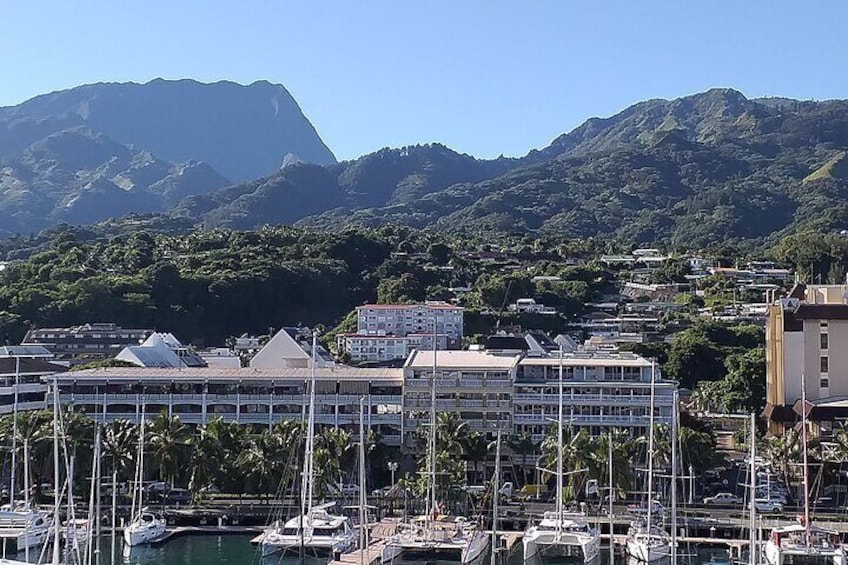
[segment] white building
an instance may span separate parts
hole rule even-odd
[[[508,309],[513,312],[520,313],[527,313],[549,315],[555,315],[557,312],[555,308],[546,306],[544,304],[538,303],[532,298],[518,298],[514,304],[509,305]]]
[[[39,346],[2,346],[0,350],[0,415],[13,413],[16,399],[18,411],[46,409],[46,395],[47,387],[42,378],[48,375],[67,370],[62,366],[51,362],[53,356],[46,348]]]
[[[202,367],[207,365],[202,358],[180,342],[172,333],[153,333],[140,345],[126,347],[118,353],[115,358],[142,367]]]
[[[338,334],[337,339],[337,352],[347,353],[352,361],[368,361],[379,362],[405,358],[415,349],[433,349],[433,333],[437,333],[437,349],[455,349],[460,347],[463,333],[463,308],[443,302],[427,302],[423,304],[395,305],[365,305],[357,308],[357,332],[349,334]]]

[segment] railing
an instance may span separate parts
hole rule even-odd
[[[567,416],[569,422],[578,425],[632,425],[647,426],[649,419],[648,414],[641,416],[601,415],[581,415]],[[525,424],[550,423],[556,419],[556,415],[524,414],[513,414],[513,420],[516,425]],[[666,423],[670,422],[670,417],[659,416],[654,418],[657,423]]]
[[[641,395],[617,394],[612,393],[606,394],[572,394],[565,392],[563,396],[565,401],[570,403],[575,402],[591,404],[594,403],[602,403],[605,405],[633,405],[646,406],[650,404],[650,397]],[[535,404],[559,404],[558,393],[551,394],[531,393],[514,393],[513,400],[518,403],[525,402],[529,402]],[[671,404],[673,398],[669,395],[667,398],[668,402],[663,402],[664,397],[657,396],[656,405],[665,404]]]

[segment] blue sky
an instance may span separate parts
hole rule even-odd
[[[608,116],[639,100],[655,97],[671,98],[719,86],[735,87],[749,96],[776,95],[819,99],[848,97],[844,25],[848,20],[848,1],[803,2],[780,0],[639,1],[635,0],[569,2],[565,0],[506,2],[498,0],[284,1],[149,0],[125,1],[12,0],[3,3],[3,30],[0,34],[0,105],[13,105],[40,93],[98,81],[146,81],[155,77],[248,82],[261,79],[285,84],[331,149],[343,160],[381,148],[436,141],[477,156],[518,155],[546,144],[591,116]]]

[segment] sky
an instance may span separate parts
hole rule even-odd
[[[93,82],[191,78],[203,81],[230,80],[242,83],[265,80],[285,85],[338,159],[350,159],[381,148],[436,142],[479,157],[516,156],[544,146],[590,117],[611,115],[638,101],[650,98],[672,98],[716,87],[733,87],[750,97],[777,95],[808,99],[848,98],[844,25],[848,20],[848,3],[843,0],[808,2],[781,0],[585,0],[530,0],[509,2],[498,0],[305,0],[301,1],[137,0],[7,0],[3,2],[0,48],[0,106],[13,105],[39,94]]]

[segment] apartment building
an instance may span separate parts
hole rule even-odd
[[[278,368],[274,369],[203,367],[176,368],[164,367],[124,367],[91,369],[57,374],[47,379],[57,379],[60,391],[60,403],[71,405],[99,421],[126,419],[139,422],[143,408],[149,419],[162,411],[189,424],[203,424],[220,415],[225,421],[256,426],[270,426],[284,420],[304,420],[309,402],[308,385],[311,373],[309,368]],[[364,369],[348,367],[317,367],[316,372],[316,424],[357,430],[359,423],[360,399],[365,398],[367,427],[376,431],[386,445],[400,445],[402,420],[401,416],[403,373],[401,369]]]
[[[801,395],[803,382],[807,405],[806,409],[811,432],[816,435],[828,435],[830,431],[848,420],[848,312],[848,285],[814,285],[796,284],[786,298],[772,300],[767,309],[766,332],[766,403],[765,414],[769,420],[769,432],[779,435],[788,427],[794,426],[802,414]]]
[[[565,416],[576,431],[583,429],[593,436],[600,436],[612,428],[627,430],[631,437],[638,437],[647,433],[650,416],[650,393],[652,372],[655,379],[654,419],[656,423],[670,424],[673,412],[673,394],[677,383],[663,379],[659,369],[646,359],[631,353],[595,349],[590,347],[580,347],[575,350],[563,352],[562,358],[557,350],[544,356],[522,358],[518,364],[514,385],[512,413],[514,432],[520,435],[529,435],[534,442],[541,442],[551,424],[558,417],[560,370],[562,375]]]
[[[406,358],[415,349],[432,349],[435,334],[437,349],[459,349],[463,334],[463,315],[464,309],[445,302],[428,301],[423,304],[365,305],[357,308],[357,329],[355,333],[337,335],[337,352],[346,353],[353,362],[366,361],[379,362]]]
[[[64,328],[43,328],[29,330],[20,345],[41,345],[48,349],[58,360],[67,359],[79,359],[83,361],[113,357],[126,347],[138,345],[155,332],[151,329],[129,329],[123,328],[113,323],[90,323],[82,325]]]
[[[403,402],[405,445],[411,447],[415,445],[418,428],[428,424],[434,371],[437,412],[451,412],[459,414],[471,429],[494,436],[498,429],[508,434],[512,432],[512,400],[513,384],[520,357],[518,353],[498,355],[482,350],[452,350],[448,351],[416,350],[408,358],[403,368],[404,383]]]
[[[18,411],[37,410],[46,408],[46,396],[47,387],[42,378],[55,373],[65,371],[65,367],[51,362],[53,356],[46,348],[39,346],[2,346],[0,350],[0,415],[13,413],[16,403]]]

